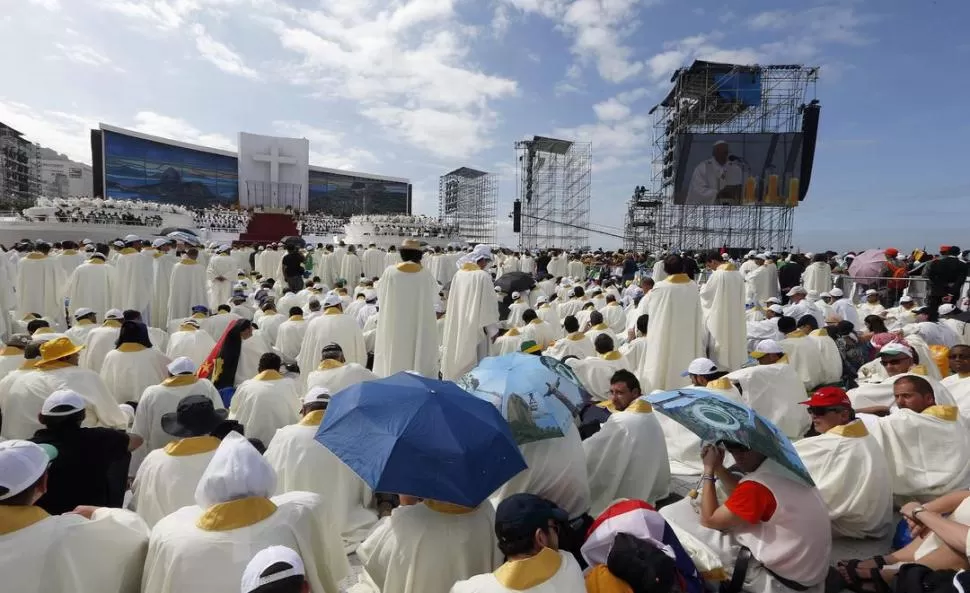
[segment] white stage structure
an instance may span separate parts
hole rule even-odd
[[[290,207],[298,211],[306,211],[308,206],[309,143],[307,139],[268,136],[239,132],[238,176],[240,205],[244,208],[260,207],[275,209]]]

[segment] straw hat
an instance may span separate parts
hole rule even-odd
[[[408,238],[404,240],[401,245],[399,249],[415,250],[419,251],[422,249],[421,245],[417,240]]]
[[[36,366],[41,367],[68,357],[80,352],[85,346],[75,345],[70,338],[62,337],[47,342],[41,346],[41,361],[37,362]]]

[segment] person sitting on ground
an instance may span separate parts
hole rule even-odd
[[[564,330],[567,335],[563,338],[557,341],[546,350],[546,355],[562,360],[569,356],[573,356],[582,359],[595,355],[595,351],[592,341],[581,332],[579,330],[579,323],[576,317],[572,315],[567,315],[562,322]]]
[[[252,557],[243,573],[240,589],[241,593],[311,593],[310,585],[306,579],[306,570],[303,562],[299,555],[289,547],[278,545],[265,548]]]
[[[604,332],[596,337],[594,344],[597,355],[581,359],[569,360],[565,363],[572,368],[584,386],[588,389],[594,400],[606,402],[610,400],[610,380],[614,373],[620,370],[634,371],[629,362],[621,353],[615,350],[615,344],[613,339]]]

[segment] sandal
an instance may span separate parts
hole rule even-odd
[[[872,559],[878,565],[870,569],[858,569],[861,560],[855,559],[837,563],[844,572],[844,576],[840,571],[836,571],[842,579],[845,587],[856,593],[891,593],[891,588],[881,575],[881,568],[886,564],[883,556],[877,556]],[[870,584],[875,588],[866,588]]]

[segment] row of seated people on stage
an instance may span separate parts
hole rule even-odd
[[[230,232],[242,232],[246,230],[251,217],[251,213],[245,210],[237,210],[221,207],[201,209],[193,211],[193,218],[197,227]]]
[[[118,210],[109,211],[99,210],[91,210],[85,211],[79,208],[73,209],[58,209],[54,216],[58,222],[67,223],[100,224],[112,224],[157,227],[162,225],[163,218],[159,215],[134,214],[130,211]]]
[[[302,234],[315,235],[330,233],[339,233],[343,232],[343,227],[347,222],[347,218],[339,218],[328,214],[318,213],[301,213],[298,217]]]
[[[351,224],[374,224],[374,230],[370,235],[383,236],[392,235],[436,237],[448,237],[457,236],[459,231],[457,225],[441,223],[437,219],[427,216],[402,215],[365,215],[353,216],[350,220]]]

